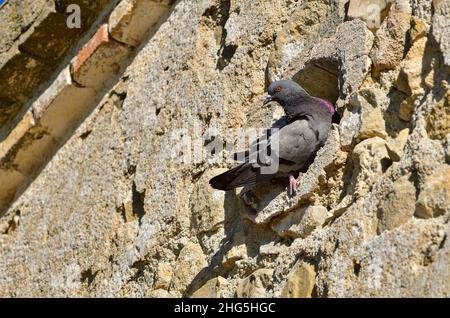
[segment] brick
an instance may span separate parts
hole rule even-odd
[[[46,0],[9,0],[1,6],[0,15],[0,31],[2,35],[0,38],[0,65],[4,64],[5,60],[4,54],[13,47],[16,41],[19,37],[39,16],[43,9],[52,4]]]
[[[21,173],[14,169],[6,169],[0,168],[0,183],[2,186],[0,193],[0,217],[2,211],[13,201],[26,183],[27,181],[27,177]]]
[[[17,113],[19,111],[20,107],[17,103],[0,97],[0,127],[2,127],[9,119],[12,115]]]
[[[73,77],[76,82],[83,86],[92,88],[98,91],[102,90],[109,79],[119,72],[121,64],[127,57],[132,49],[116,41],[109,36],[108,27],[105,23],[99,29],[93,37],[72,61],[71,68]]]
[[[18,140],[11,148],[4,158],[0,158],[0,169],[13,167],[23,174],[28,176],[31,175],[44,164],[47,160],[52,155],[58,144],[54,138],[48,134],[45,130],[38,126],[34,126],[24,134],[24,136]]]
[[[7,62],[0,67],[0,98],[1,98],[22,103],[26,102],[41,83],[50,77],[51,71],[46,64],[22,53],[16,48],[10,52],[10,56]]]
[[[137,46],[156,26],[162,17],[168,13],[169,9],[169,1],[141,0],[124,0],[114,10],[110,16],[109,21],[109,29],[112,37],[118,41],[133,46]]]
[[[46,162],[47,158],[52,155],[58,144],[56,140],[45,131],[42,127],[37,124],[31,111],[28,111],[4,140],[0,144],[0,170],[9,169],[14,169],[27,176],[32,174]]]
[[[23,35],[20,41],[19,50],[39,59],[49,64],[54,64],[60,62],[71,48],[81,37],[86,30],[85,28],[73,28],[71,29],[67,27],[67,15],[56,12],[54,8],[46,10],[42,17]]]
[[[10,53],[10,58],[4,65],[0,67],[0,128],[2,128],[22,110],[23,106],[32,96],[42,83],[46,81],[50,78],[52,70],[45,64],[22,53],[16,48]]]
[[[72,80],[69,66],[59,74],[59,75],[52,85],[37,99],[32,108],[37,123],[47,132],[58,141],[63,141],[68,132],[72,131],[79,123],[91,110],[97,93],[91,88],[84,88],[76,86]]]
[[[0,20],[0,26],[9,21],[20,25],[14,34],[14,38],[8,37],[0,43],[5,42],[5,47],[0,47],[0,129],[20,112],[24,104],[28,102],[41,85],[50,79],[58,65],[91,27],[102,13],[109,11],[116,2],[108,0],[91,1],[87,0],[59,0],[56,5],[53,1],[34,1],[32,5],[27,2],[12,0],[5,7],[12,15]],[[66,12],[67,4],[80,4],[82,21],[81,29],[68,29],[66,23],[68,16]],[[19,23],[12,20],[19,17],[26,20]],[[5,16],[1,13],[0,17]]]
[[[27,112],[5,139],[0,143],[0,158],[4,158],[12,149],[24,136],[35,124],[34,118],[32,112]]]

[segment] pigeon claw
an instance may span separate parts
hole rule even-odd
[[[295,177],[291,174],[289,176],[289,194],[292,196],[294,193],[296,185],[296,181]]]
[[[256,202],[256,197],[254,193],[250,190],[241,194],[240,197],[244,204],[248,207],[253,208]]]

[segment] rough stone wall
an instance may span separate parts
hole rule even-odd
[[[170,296],[271,297],[450,296],[450,246],[448,242],[450,207],[450,100],[449,1],[341,1],[337,0],[283,1],[181,0],[174,4],[167,19],[148,37],[112,89],[106,93],[90,115],[45,166],[33,182],[0,219],[0,296],[85,296],[166,297]],[[308,171],[302,175],[295,196],[289,199],[285,188],[275,184],[223,193],[210,188],[207,181],[226,167],[225,163],[180,163],[180,129],[184,129],[184,136],[201,136],[212,126],[222,130],[243,127],[266,127],[279,116],[279,108],[273,104],[262,108],[261,101],[268,83],[279,78],[294,78],[313,94],[335,102],[341,118]],[[379,26],[359,7],[376,3],[382,12]],[[252,209],[242,205],[239,192],[252,190]]]

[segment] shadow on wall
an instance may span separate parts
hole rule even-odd
[[[334,105],[339,97],[339,64],[331,59],[321,58],[322,59],[313,60],[307,63],[305,67],[293,76],[293,80],[300,84],[309,94],[329,101]],[[337,111],[333,117],[333,123],[339,123],[340,119],[340,115]]]
[[[242,217],[242,211],[246,208],[239,197],[233,190],[225,192],[224,207],[224,236],[220,243],[220,246],[211,259],[208,266],[202,269],[194,278],[184,293],[182,297],[190,297],[208,281],[219,276],[223,277],[227,277],[238,271],[244,271],[244,276],[249,275],[257,269],[251,266],[244,268],[238,268],[239,261],[247,256],[261,258],[260,247],[271,242],[279,241],[283,241],[276,233],[271,230],[270,225],[261,225],[255,224]],[[246,256],[241,254],[246,252]]]
[[[100,86],[93,94],[92,98],[76,99],[83,105],[75,111],[69,114],[65,114],[64,120],[68,117],[77,117],[69,124],[62,127],[61,122],[50,120],[51,124],[64,131],[55,138],[46,130],[55,128],[53,126],[47,127],[42,127],[39,123],[33,124],[29,130],[25,132],[19,141],[26,146],[20,145],[12,149],[8,155],[1,159],[1,168],[5,167],[6,178],[12,180],[0,195],[0,218],[7,211],[13,202],[21,196],[52,159],[59,150],[73,135],[76,130],[92,112],[98,105],[101,100],[108,94],[113,95],[117,95],[122,103],[126,97],[126,93],[120,92],[116,92],[112,89],[119,81],[122,77],[126,69],[132,62],[134,58],[146,45],[153,37],[159,29],[162,24],[166,21],[181,0],[169,2],[170,6],[168,12],[162,15],[158,21],[139,44],[132,47],[121,43],[120,46],[128,48],[129,51],[127,55],[120,55],[121,59],[120,64],[114,59],[112,68],[117,68],[118,70],[112,74],[106,73],[109,77],[100,83],[95,82]],[[23,156],[27,158],[26,163],[26,173],[22,173],[9,168],[17,166],[14,160],[19,157],[23,160]],[[80,88],[73,78],[73,73],[70,77],[71,87],[75,89],[92,89],[82,86]],[[59,83],[53,82],[49,82],[49,91],[53,94],[50,90],[55,85],[57,91]],[[21,120],[27,120],[32,107],[27,113],[23,115]],[[98,35],[102,28],[100,28],[94,36],[89,41],[87,45]],[[30,103],[31,107],[36,100],[43,95],[38,95]],[[0,168],[0,179],[4,178],[3,172]],[[64,65],[63,72],[68,69],[69,65]],[[59,78],[62,72],[55,75],[55,79]],[[62,111],[59,107],[56,111],[57,115]],[[71,93],[68,93],[61,98],[65,98]],[[109,39],[115,43],[120,43],[112,39]],[[104,68],[111,68],[111,64]],[[55,101],[59,96],[57,94]]]
[[[243,188],[238,196],[236,190],[225,192],[224,209],[224,237],[220,243],[219,248],[212,258],[208,266],[202,269],[196,276],[186,290],[183,296],[190,297],[210,280],[220,276],[227,277],[239,271],[244,271],[246,276],[258,269],[258,265],[254,263],[255,267],[243,268],[238,265],[243,253],[250,257],[255,257],[259,260],[265,257],[260,252],[260,247],[270,243],[290,245],[290,239],[280,237],[271,227],[270,223],[257,224],[252,220],[274,200],[279,199],[280,195],[287,192],[286,184],[275,180],[263,183],[256,186]],[[311,60],[292,78],[305,88],[310,94],[330,101],[334,104],[339,99],[339,65],[328,59]],[[241,195],[248,195],[245,201],[252,203],[251,206],[244,205]],[[336,112],[337,116],[332,120],[338,124],[340,117]]]

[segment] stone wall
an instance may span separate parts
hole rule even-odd
[[[235,1],[223,0],[181,1],[123,0],[103,19],[98,18],[96,30],[74,55],[34,99],[24,98],[24,115],[12,122],[0,145],[2,204],[7,208],[0,220],[0,296],[251,297],[273,297],[448,296],[450,292],[450,248],[448,244],[450,207],[450,130],[449,49],[450,1],[352,1],[328,0],[302,1]],[[208,180],[228,166],[225,162],[179,162],[191,152],[178,148],[184,137],[199,137],[213,127],[223,131],[243,127],[265,127],[279,117],[280,109],[273,103],[263,108],[261,101],[270,82],[280,78],[294,78],[311,93],[336,103],[340,117],[311,167],[301,177],[294,197],[289,197],[281,185],[273,184],[223,193],[210,188]],[[238,196],[251,189],[253,206],[246,207]],[[37,19],[24,3],[23,21]],[[365,8],[377,8],[377,17]],[[28,79],[33,73],[18,72]]]

